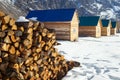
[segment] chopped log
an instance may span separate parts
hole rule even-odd
[[[27,39],[26,38],[23,42],[24,46],[27,47],[28,50],[31,46],[32,48],[32,41],[31,41]]]
[[[15,23],[15,19],[11,18],[9,24],[11,26],[13,26]]]
[[[4,51],[8,51],[10,46],[10,44],[3,43],[2,46],[2,50]]]
[[[16,37],[16,42],[20,42],[21,41],[20,37]]]
[[[33,40],[32,36],[33,38],[33,34],[32,33],[28,35],[27,38],[28,40],[32,41]]]
[[[31,64],[29,63],[33,62],[33,58],[31,57],[29,57],[25,62],[26,65]]]
[[[9,30],[7,35],[10,36],[14,35],[14,31],[10,30]]]
[[[10,16],[8,15],[4,17],[2,21],[3,24],[8,24],[10,20]]]
[[[18,80],[22,79],[20,80],[24,80],[24,75],[23,77],[22,73],[19,73],[19,77],[20,79]]]
[[[15,54],[16,50],[15,52],[15,47],[13,46],[11,46],[9,50],[10,54]]]
[[[39,59],[37,62],[38,66],[39,65],[42,63],[42,59]]]
[[[18,30],[16,31],[15,32],[15,36],[18,37],[22,36],[23,35],[22,31]]]
[[[33,30],[37,30],[37,28],[38,28],[40,23],[38,22],[36,22],[32,25],[34,26]]]
[[[20,29],[23,33],[24,31],[24,27],[22,26],[21,25]]]
[[[19,42],[15,42],[14,45],[17,49],[19,46]]]
[[[0,38],[6,37],[4,36],[6,35],[5,32],[0,32]]]
[[[19,65],[18,64],[14,64],[13,68],[16,69],[16,72],[19,73]]]
[[[38,53],[39,53],[43,50],[41,48],[37,48],[36,51]]]
[[[0,58],[0,64],[2,62],[2,58]]]
[[[4,38],[4,42],[7,43],[12,43],[9,36],[7,36]]]
[[[24,58],[28,58],[32,53],[32,50],[30,49],[25,49],[23,52]]]
[[[33,26],[33,22],[31,21],[29,21],[28,27],[32,27]]]
[[[37,41],[41,42],[42,41],[42,37],[43,36],[39,35],[39,40]]]
[[[27,32],[28,33],[33,33],[33,28],[29,28]]]
[[[12,35],[11,38],[12,42],[15,43],[17,41],[14,35]]]
[[[47,36],[49,38],[51,38],[53,35],[53,33],[48,33]]]
[[[22,44],[18,44],[20,45],[19,48],[20,52],[23,52],[25,49],[23,45]]]
[[[16,56],[20,56],[20,51],[18,50],[16,50]]]
[[[15,24],[11,26],[13,27],[11,29],[13,30],[17,30],[17,26]]]
[[[2,52],[2,58],[4,59],[8,57],[8,53],[4,52]]]
[[[6,30],[8,28],[7,25],[2,25],[2,31]]]
[[[43,41],[41,41],[39,46],[37,47],[43,47],[45,44],[45,42]]]
[[[44,32],[42,32],[42,36],[45,37],[46,35],[46,33]]]

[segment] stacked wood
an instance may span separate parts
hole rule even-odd
[[[15,24],[15,20],[11,18],[10,17],[10,16],[0,12],[0,53],[0,79],[5,80],[60,80],[65,76],[67,72],[75,66],[76,67],[78,67],[80,64],[78,62],[70,61],[66,61],[63,55],[60,55],[57,50],[57,49],[53,47],[58,44],[56,40],[55,32],[46,28],[45,28],[43,24],[38,22],[31,22],[33,21],[28,22],[27,26],[21,25],[20,26]]]

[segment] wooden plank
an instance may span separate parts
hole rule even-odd
[[[57,36],[57,39],[62,40],[70,40],[70,36]]]

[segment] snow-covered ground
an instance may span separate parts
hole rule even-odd
[[[67,60],[73,60],[77,61],[81,63],[81,67],[78,67],[74,68],[68,72],[68,74],[61,80],[120,80],[120,34],[118,34],[114,36],[105,37],[105,36],[100,38],[86,37],[80,37],[78,41],[79,42],[62,41],[57,41],[63,45],[55,46],[57,47],[59,52],[63,55],[64,55]]]

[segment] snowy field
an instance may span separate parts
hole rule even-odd
[[[63,45],[55,46],[57,47],[59,52],[63,55],[64,55],[67,60],[73,60],[77,61],[81,63],[81,67],[78,67],[74,68],[68,72],[68,74],[61,80],[120,80],[120,34],[118,34],[114,36],[105,37],[105,36],[100,38],[84,37],[80,37],[78,41],[79,42],[62,41],[57,41]]]

